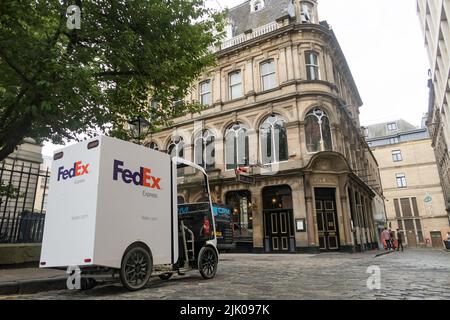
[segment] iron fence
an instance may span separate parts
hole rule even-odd
[[[40,243],[42,239],[44,224],[47,198],[49,175],[49,169],[41,170],[40,164],[34,163],[25,163],[18,160],[6,160],[1,163],[0,172],[0,181],[1,185],[0,200],[0,243]]]

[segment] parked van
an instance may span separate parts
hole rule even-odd
[[[217,248],[221,251],[233,250],[235,247],[233,236],[232,218],[231,213],[231,208],[226,206],[213,203],[212,205],[215,223],[215,235],[217,239]],[[194,210],[195,211],[197,207],[206,205],[204,203],[192,203],[188,204],[180,204],[178,207],[178,211],[179,215],[183,215],[186,212]]]

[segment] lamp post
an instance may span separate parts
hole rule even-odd
[[[145,119],[140,117],[134,120],[128,122],[129,125],[134,137],[137,139],[139,146],[140,144],[141,136],[141,132],[146,130],[149,127],[150,123],[146,120]]]

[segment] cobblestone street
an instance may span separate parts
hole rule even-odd
[[[184,276],[175,277],[168,281],[164,281],[157,278],[151,280],[147,289],[136,292],[128,292],[119,285],[104,285],[88,291],[74,291],[64,290],[28,295],[1,297],[1,299],[450,299],[450,253],[442,250],[406,250],[376,257],[377,251],[361,254],[334,253],[311,255],[266,255],[244,254],[222,254],[217,276],[211,280],[203,280],[198,272],[194,271]],[[370,274],[366,272],[369,266],[379,266],[381,273],[381,290],[369,290],[366,284]]]

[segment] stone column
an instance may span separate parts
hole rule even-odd
[[[253,247],[255,248],[264,249],[264,236],[263,211],[260,187],[254,186],[250,188],[252,200],[253,232]]]
[[[326,68],[326,73],[327,81],[331,83],[334,83],[333,66],[329,52],[328,53],[328,50],[324,51],[324,57]]]
[[[248,135],[249,139],[249,162],[250,164],[254,163],[257,163],[259,151],[258,131],[259,130],[255,129],[250,128]]]
[[[318,241],[316,240],[317,236],[315,231],[314,214],[314,209],[313,200],[312,189],[310,181],[311,177],[311,173],[307,172],[304,177],[305,181],[305,189],[306,211],[307,230],[308,246],[311,247],[318,247]]]
[[[245,92],[246,94],[250,94],[255,92],[254,82],[254,78],[253,73],[254,72],[253,65],[253,61],[254,60],[250,59],[246,61],[246,64],[244,78],[244,82],[246,85]]]
[[[340,175],[339,178],[339,184],[340,198],[343,221],[344,230],[343,230],[345,237],[345,245],[352,245],[351,228],[350,216],[348,199],[348,193],[346,187],[347,182],[348,180],[348,176],[346,175]]]
[[[289,81],[294,79],[294,65],[292,53],[292,46],[289,46],[285,48],[286,50],[286,60],[287,76],[287,80]]]
[[[278,76],[280,83],[281,84],[287,81],[287,67],[286,56],[286,52],[285,48],[280,48],[282,49],[279,49],[278,68]]]
[[[306,66],[305,55],[305,51],[308,49],[305,47],[300,46],[299,55],[299,59],[300,75],[300,79],[305,80],[307,79]]]
[[[301,75],[300,70],[300,62],[299,58],[298,45],[295,44],[292,49],[293,61],[294,77],[296,80],[300,79]]]
[[[221,132],[215,132],[216,135],[215,140],[215,164],[217,169],[221,169],[222,171],[226,170],[225,166],[224,151],[224,137],[223,137]]]
[[[355,193],[355,191],[353,187],[351,187],[350,190],[350,195],[352,199],[353,206],[352,207],[354,214],[355,221],[353,221],[356,234],[355,244],[357,243],[361,245],[360,226],[359,218],[356,200]]]
[[[221,76],[221,72],[219,68],[218,70],[215,71],[214,76],[212,79],[212,102],[215,103],[219,103],[223,100],[222,97],[222,93],[221,89],[222,85],[221,80],[222,80]]]
[[[221,89],[220,87],[221,93],[221,97],[222,101],[225,101],[229,100],[228,97],[228,92],[229,88],[228,84],[228,73],[226,72],[221,72],[220,79],[221,77]]]
[[[340,146],[341,144],[339,140],[338,141],[338,135],[337,126],[334,122],[332,125],[331,123],[331,129],[332,143],[333,151],[339,152],[342,153],[344,152],[340,152]],[[338,142],[339,141],[339,144]]]

